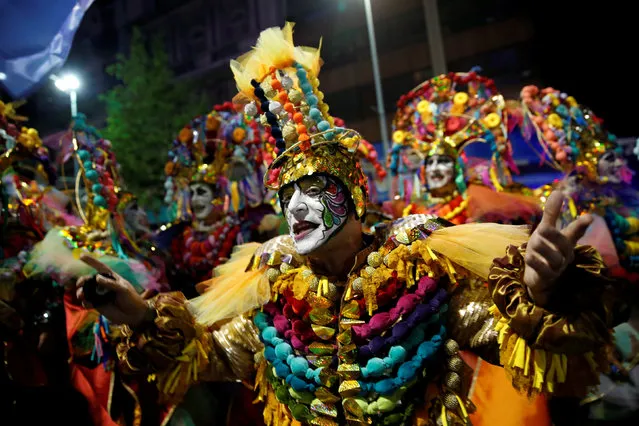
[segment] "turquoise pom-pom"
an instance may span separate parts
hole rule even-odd
[[[262,337],[264,341],[270,343],[273,339],[273,338],[277,337],[277,331],[275,327],[269,326],[264,329],[262,333]]]
[[[305,358],[301,357],[295,357],[290,363],[290,367],[293,374],[298,377],[305,377],[306,373],[308,369],[308,362]]]
[[[286,377],[286,381],[294,390],[299,392],[302,391],[315,391],[315,385],[306,383],[305,381],[291,374]]]
[[[287,343],[279,343],[275,348],[275,352],[278,359],[285,361],[288,357],[288,356],[292,354],[292,347]]]
[[[93,170],[89,170],[86,172],[86,176],[88,180],[92,182],[96,182],[97,181],[99,176],[98,175],[97,171]]]
[[[334,134],[331,130],[331,132],[328,132],[324,134],[325,139],[328,140],[332,140],[334,138]]]
[[[107,205],[105,198],[100,195],[95,195],[93,198],[93,202],[96,206],[105,208]]]
[[[374,387],[375,391],[383,395],[388,394],[394,391],[395,387],[395,385],[393,379],[385,379],[376,383]]]
[[[323,117],[322,116],[321,111],[317,108],[312,108],[309,110],[309,114],[311,118],[317,122],[321,121]]]
[[[93,169],[93,163],[90,161],[85,161],[83,164],[85,170],[89,170]]]
[[[258,312],[254,317],[254,322],[257,327],[261,331],[268,326],[267,317],[263,312]]]
[[[389,356],[395,364],[403,362],[406,356],[406,351],[403,347],[399,346],[390,347]]]
[[[283,378],[281,379],[288,377],[290,374],[290,370],[288,366],[284,363],[278,360],[272,363],[275,369],[275,373],[278,378]]]
[[[328,121],[324,120],[318,123],[318,129],[323,132],[324,131],[326,131],[330,129],[330,125]]]
[[[416,376],[416,372],[420,365],[418,362],[413,361],[409,361],[401,365],[398,371],[397,375],[399,379],[405,382],[412,380]]]
[[[361,370],[364,377],[371,376],[375,377],[381,375],[385,369],[385,366],[383,362],[380,358],[371,358],[367,363],[366,368]]]
[[[315,106],[317,105],[319,101],[316,95],[312,94],[306,97],[307,104],[311,106]]]
[[[297,71],[296,70],[296,74],[300,82],[300,84],[307,81],[307,73],[305,69],[302,68],[304,67],[299,67]]]
[[[300,86],[301,90],[305,93],[303,94],[308,94],[312,93],[312,88],[311,84],[307,81],[305,81],[300,84]]]
[[[104,186],[98,183],[97,184],[93,184],[91,189],[93,193],[101,193]]]
[[[266,346],[264,350],[264,355],[267,360],[267,361],[272,362],[276,360],[277,359],[274,348],[270,346]]]
[[[90,155],[88,151],[84,150],[78,150],[77,153],[79,157],[82,162],[88,161],[90,159]]]

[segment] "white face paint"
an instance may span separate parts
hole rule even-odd
[[[149,228],[148,218],[146,212],[141,208],[135,202],[128,204],[124,211],[124,219],[127,226],[134,232],[136,237],[141,237],[146,235],[150,235],[152,232]]]
[[[427,183],[429,190],[437,190],[443,188],[449,184],[453,183],[455,163],[451,157],[440,155],[431,155],[426,161],[426,165],[425,170]]]
[[[625,165],[625,160],[614,151],[608,151],[599,158],[598,165],[598,173],[600,177],[607,177],[609,182],[617,184],[622,182],[622,170]]]
[[[304,255],[309,254],[324,244],[341,229],[346,222],[349,214],[348,195],[339,182],[330,177],[322,176],[309,176],[301,179],[292,184],[285,186],[279,193],[281,206],[286,216],[290,234],[294,241],[298,253]]]
[[[196,219],[203,220],[209,218],[216,209],[220,209],[220,207],[214,206],[215,196],[213,186],[203,183],[195,183],[190,185],[191,197],[191,209]]]

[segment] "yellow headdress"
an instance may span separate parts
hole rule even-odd
[[[363,217],[366,205],[366,180],[356,154],[361,136],[355,131],[335,126],[333,118],[328,113],[329,107],[323,100],[323,94],[319,89],[318,75],[321,64],[318,48],[294,46],[292,36],[293,23],[288,23],[282,28],[270,28],[262,32],[252,51],[231,62],[231,67],[240,93],[236,99],[250,100],[244,109],[248,116],[260,115],[260,123],[269,127],[279,153],[265,174],[264,183],[267,188],[276,190],[307,175],[325,173],[338,178],[349,189],[358,216]]]

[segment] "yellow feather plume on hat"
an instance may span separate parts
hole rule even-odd
[[[265,29],[260,35],[254,48],[249,52],[230,62],[230,66],[234,76],[239,92],[253,99],[254,95],[250,80],[262,81],[274,69],[284,70],[291,68],[289,75],[295,77],[292,66],[295,61],[301,64],[316,78],[321,66],[320,49],[302,46],[295,47],[293,41],[293,31],[294,23],[288,21],[283,28],[276,27]]]

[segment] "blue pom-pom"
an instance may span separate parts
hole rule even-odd
[[[288,377],[290,374],[290,370],[288,366],[284,363],[278,360],[272,363],[275,369],[275,373],[278,378],[283,378],[281,379]]]
[[[315,391],[315,386],[307,383],[303,380],[291,374],[286,377],[286,381],[294,390],[299,392],[304,391]]]
[[[259,99],[261,100],[266,99],[265,96],[264,90],[260,87],[256,87],[254,91],[255,96]]]
[[[277,337],[277,331],[275,327],[269,326],[264,329],[262,333],[262,337],[264,341],[269,343],[271,342],[273,338]]]
[[[296,74],[300,82],[300,84],[304,82],[307,82],[307,74],[306,70],[302,67],[301,66],[297,68]]]
[[[275,348],[275,353],[278,359],[285,361],[292,352],[292,347],[287,343],[279,343]]]
[[[385,379],[375,383],[374,388],[376,392],[382,394],[382,395],[386,395],[394,391],[395,387],[395,382],[391,379]]]
[[[390,349],[389,354],[390,357],[395,364],[396,364],[400,363],[404,361],[406,356],[406,351],[403,347],[399,346],[395,346]]]
[[[264,355],[267,360],[267,361],[272,362],[276,360],[277,359],[274,348],[271,346],[266,346],[264,350]]]
[[[367,363],[366,369],[368,375],[374,377],[379,376],[385,371],[385,366],[381,358],[371,358]],[[363,370],[362,373],[365,377],[367,376],[363,374]]]
[[[279,139],[277,138],[282,138],[282,132],[280,128],[278,127],[273,126],[271,130],[271,134],[274,138]]]
[[[100,195],[96,195],[93,197],[93,201],[96,206],[105,208],[107,205],[107,203],[105,199]]]
[[[321,121],[323,117],[322,116],[321,112],[318,108],[314,108],[314,107],[309,110],[309,116],[314,120],[317,122]]]
[[[267,315],[262,312],[259,312],[255,314],[254,318],[254,322],[257,327],[261,331],[268,326],[267,317]]]
[[[308,369],[308,362],[305,358],[301,357],[296,357],[290,362],[290,366],[292,373],[296,376],[301,377],[305,377],[306,373]]]
[[[98,175],[97,171],[92,169],[87,171],[86,174],[87,179],[92,182],[97,182],[99,176]]]
[[[326,131],[330,129],[330,125],[328,121],[324,120],[318,123],[318,129],[323,132],[324,131]]]
[[[81,149],[82,150],[78,150],[77,153],[79,157],[82,162],[88,161],[90,159],[90,155],[88,151]]]
[[[307,104],[311,106],[315,106],[317,105],[319,101],[316,95],[312,94],[306,97]]]
[[[307,81],[306,81],[300,84],[300,86],[301,90],[305,93],[303,94],[310,95],[312,92],[312,88],[311,84]]]
[[[264,101],[261,103],[261,107],[262,111],[269,111],[269,101]]]
[[[398,371],[397,375],[402,381],[407,382],[415,378],[416,372],[420,365],[418,362],[412,361],[408,361],[401,365]]]

